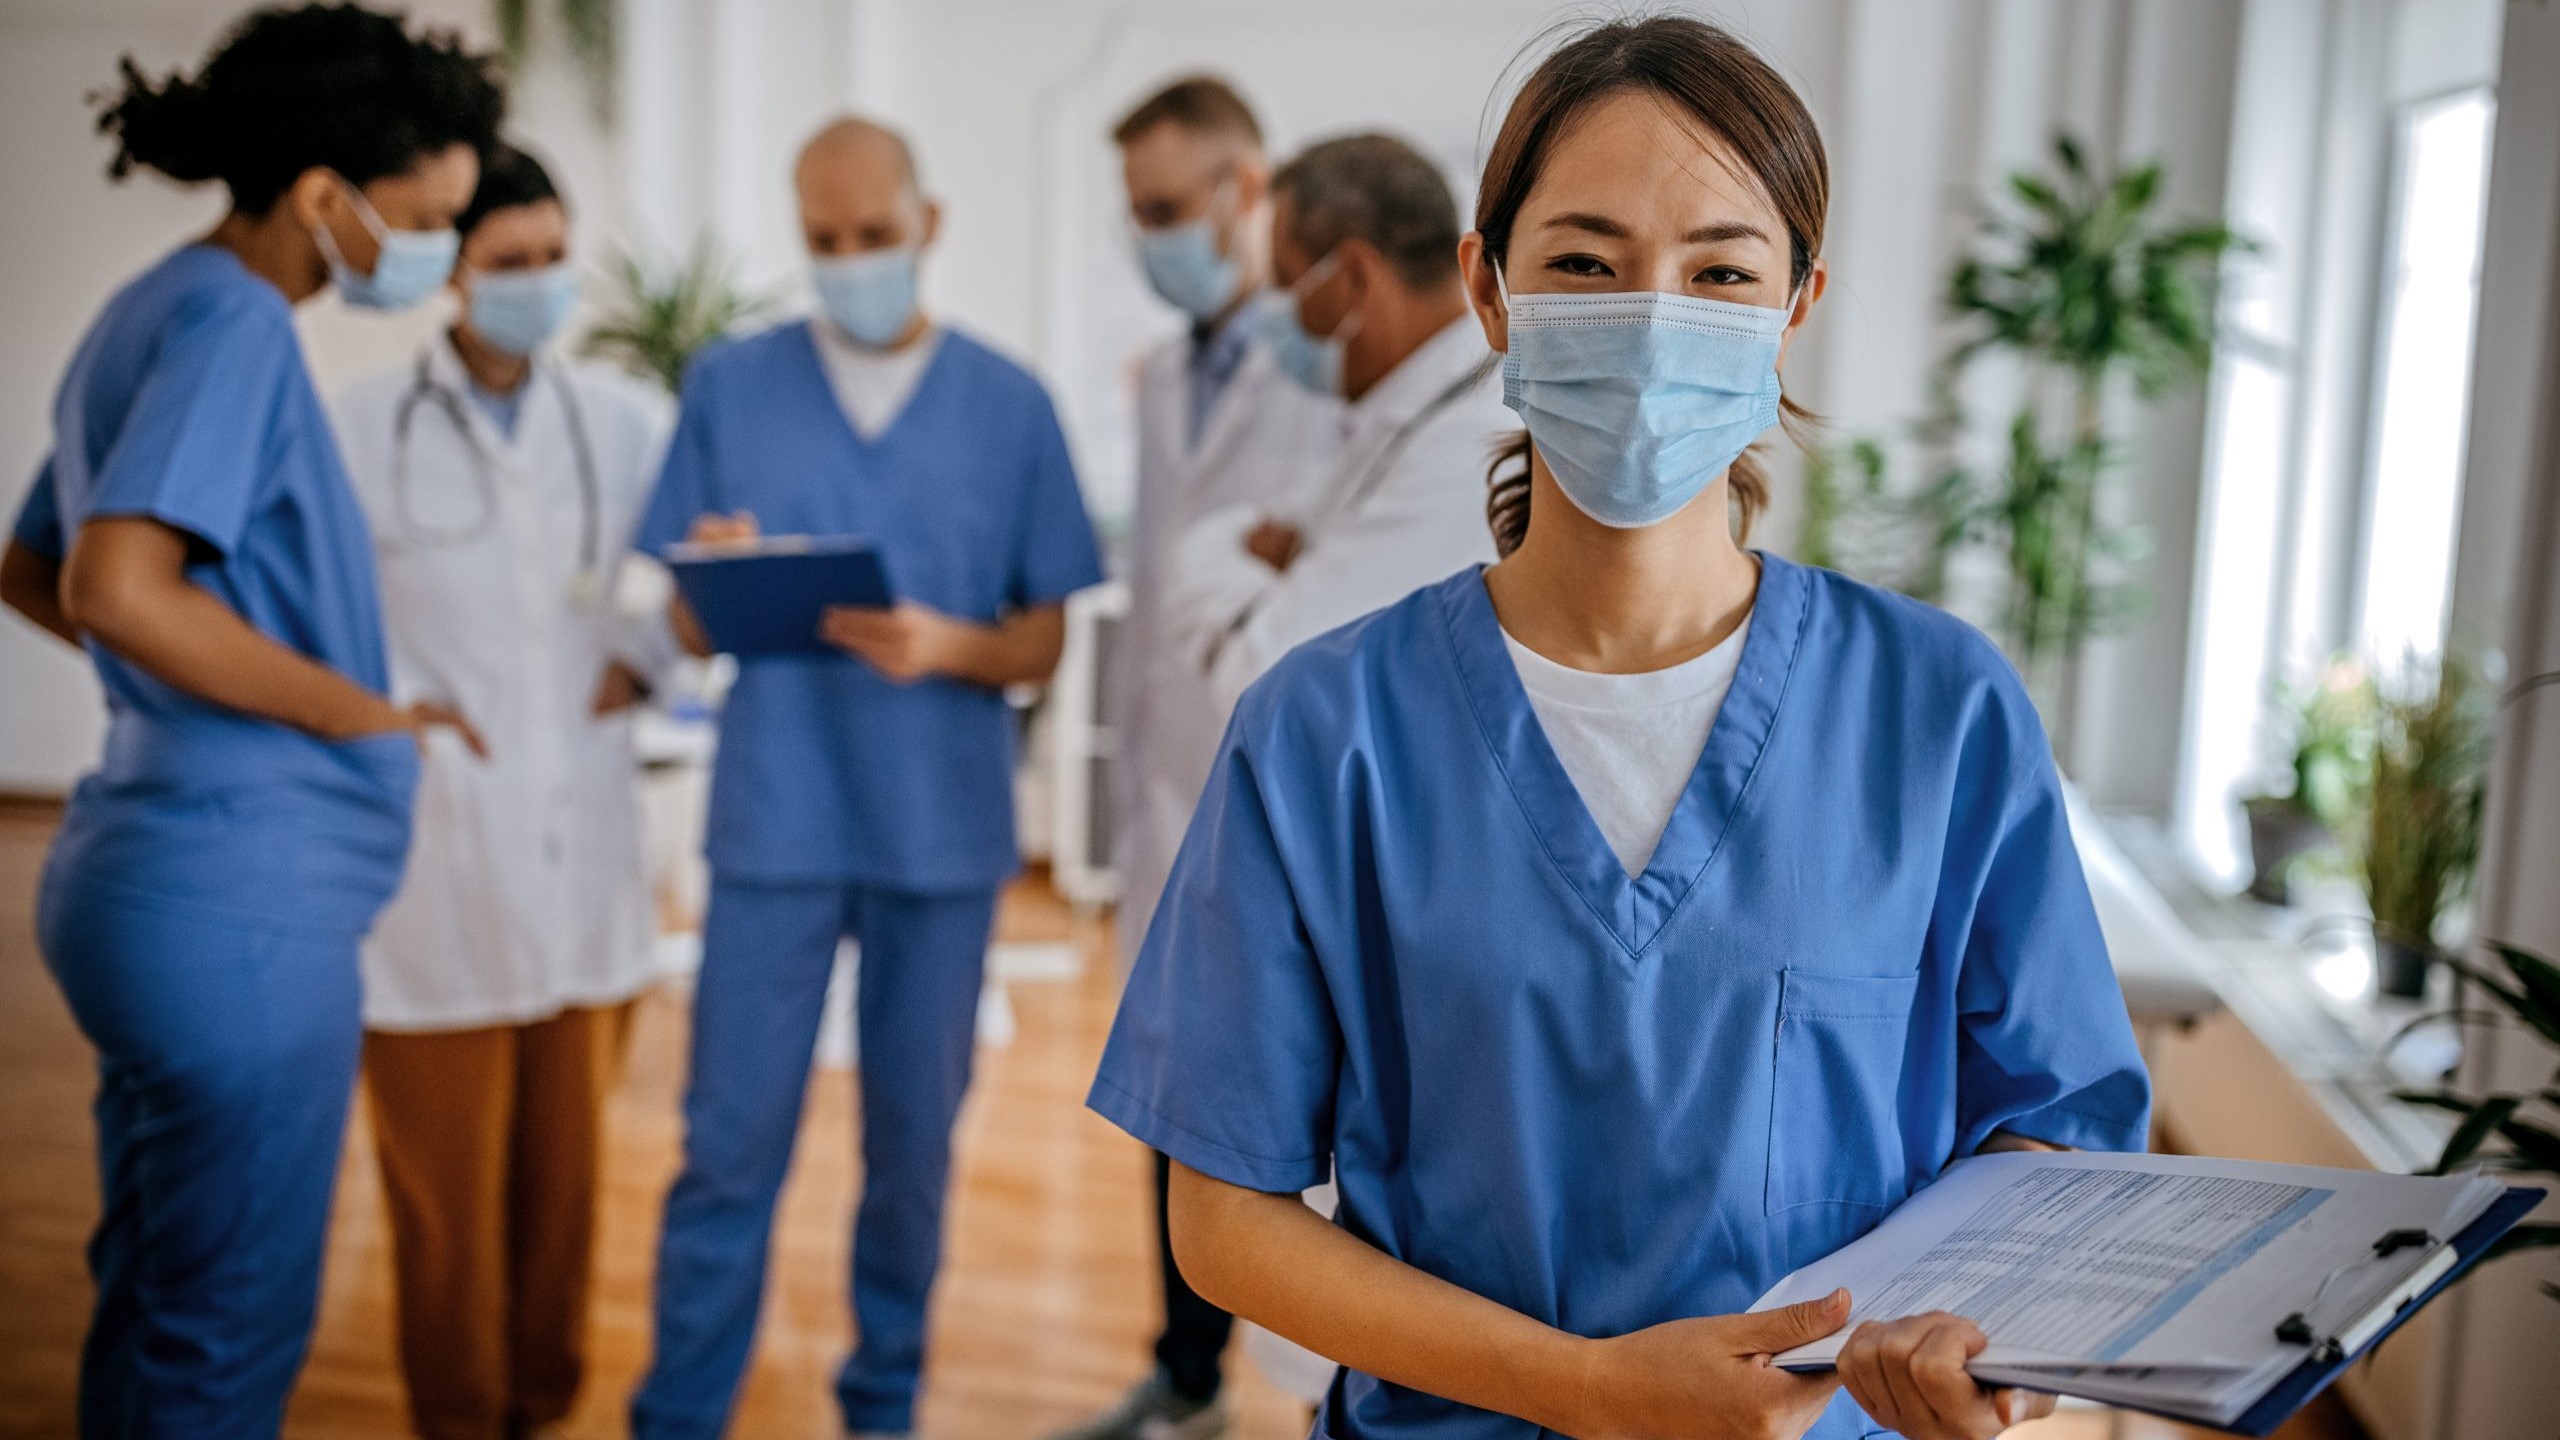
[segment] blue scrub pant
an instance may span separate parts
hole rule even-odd
[[[668,1196],[656,1276],[655,1355],[631,1409],[634,1440],[717,1436],[726,1423],[749,1355],[763,1285],[773,1210],[788,1167],[837,941],[850,932],[862,951],[856,1001],[864,1187],[854,1228],[851,1292],[858,1337],[837,1384],[845,1422],[852,1431],[908,1432],[924,1357],[927,1301],[939,1259],[951,1133],[970,1076],[977,1005],[996,899],[994,891],[929,896],[856,886],[760,884],[716,878],[705,923],[703,963],[695,995],[684,1167]]]
[[[79,1426],[88,1439],[275,1437],[313,1326],[333,1186],[361,1042],[357,939],[261,926],[128,894],[58,893],[48,886],[38,907],[41,949],[78,1023],[101,1054],[96,1112],[104,1212],[88,1253],[97,1294],[79,1376]]]

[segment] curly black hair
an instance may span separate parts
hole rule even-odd
[[[495,144],[506,101],[492,58],[468,52],[453,32],[410,33],[400,18],[352,4],[313,4],[253,11],[232,30],[193,77],[175,73],[155,81],[128,56],[120,62],[121,85],[91,98],[100,108],[96,127],[118,143],[107,173],[120,180],[140,165],[184,183],[221,179],[237,210],[265,214],[298,176],[314,166],[328,168],[358,186],[407,171],[424,159],[460,143],[484,154]]]

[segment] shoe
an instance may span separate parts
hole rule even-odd
[[[1187,1399],[1175,1391],[1160,1369],[1132,1388],[1115,1407],[1085,1424],[1056,1434],[1050,1440],[1215,1440],[1226,1433],[1231,1420],[1222,1400],[1200,1402]]]

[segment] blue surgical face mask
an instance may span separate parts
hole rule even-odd
[[[1308,269],[1293,286],[1265,297],[1259,329],[1281,371],[1305,388],[1322,396],[1339,397],[1343,394],[1342,377],[1346,345],[1359,328],[1360,316],[1352,315],[1329,336],[1313,336],[1298,318],[1300,297],[1325,283],[1337,265],[1338,251]]]
[[[1223,184],[1208,213],[1190,222],[1140,231],[1137,241],[1140,262],[1150,286],[1160,297],[1196,320],[1209,320],[1225,309],[1238,293],[1242,267],[1234,257],[1220,253],[1216,219],[1231,190]]]
[[[1654,292],[1510,295],[1506,291],[1508,350],[1503,364],[1504,402],[1521,416],[1559,486],[1578,509],[1613,529],[1657,524],[1688,505],[1779,417],[1781,387],[1775,361],[1793,307],[1767,308]]]
[[[865,346],[889,346],[907,329],[918,307],[918,254],[913,249],[901,248],[839,257],[812,257],[812,279],[822,308],[828,319],[850,338]]]
[[[467,323],[476,334],[501,351],[518,356],[530,355],[557,332],[575,307],[580,284],[573,266],[566,261],[541,268],[493,272],[469,272]]]
[[[313,234],[328,264],[335,287],[350,305],[392,312],[412,307],[437,291],[452,274],[460,245],[459,233],[451,227],[433,231],[408,231],[389,228],[355,185],[346,182],[345,189],[355,203],[359,217],[378,244],[377,258],[370,274],[358,274],[347,264],[326,224],[314,228]]]

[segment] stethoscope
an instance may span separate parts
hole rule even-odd
[[[419,354],[412,382],[395,409],[391,471],[392,496],[403,530],[423,543],[457,546],[486,536],[495,524],[499,502],[494,471],[496,462],[473,427],[460,394],[431,375],[429,353]],[[471,452],[473,482],[480,503],[477,517],[463,525],[434,525],[419,517],[412,503],[409,460],[411,432],[419,405],[432,399]],[[589,433],[566,377],[552,375],[567,422],[580,497],[581,515],[577,588],[583,594],[598,588],[601,544],[600,483]],[[537,361],[527,387],[548,371]]]

